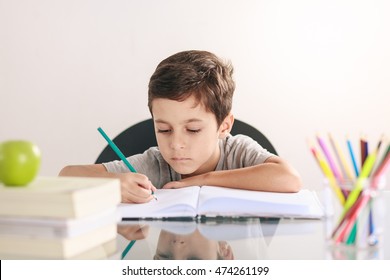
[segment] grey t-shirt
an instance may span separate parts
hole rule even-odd
[[[230,135],[223,139],[220,140],[219,145],[221,153],[220,158],[215,170],[229,170],[252,166],[263,163],[269,157],[273,155],[251,138],[244,135]],[[142,154],[133,155],[127,158],[128,160],[138,173],[145,174],[156,188],[162,188],[167,182],[181,180],[181,175],[174,171],[163,158],[158,148],[159,147],[151,147]],[[112,162],[103,163],[108,172],[119,173],[129,172],[129,170],[121,160],[111,161]]]

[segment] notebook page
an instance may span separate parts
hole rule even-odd
[[[196,217],[196,209],[200,187],[196,186],[178,189],[159,189],[154,193],[158,200],[151,200],[150,202],[141,204],[130,204],[120,203],[119,208],[122,219],[129,218],[158,218],[181,217]]]
[[[283,193],[265,192],[242,190],[207,186],[201,188],[198,206],[198,214],[209,216],[247,216],[270,217],[290,217],[313,218],[319,218],[323,216],[323,210],[316,197],[315,193],[306,189],[296,193]]]

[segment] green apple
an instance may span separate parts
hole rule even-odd
[[[35,144],[28,141],[20,140],[12,140],[0,143],[0,182],[4,183],[7,186],[24,186],[33,180],[39,171],[41,159],[41,154],[39,148]]]

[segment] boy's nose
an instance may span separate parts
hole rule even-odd
[[[179,149],[183,149],[185,146],[185,142],[184,137],[180,136],[182,135],[175,134],[173,136],[172,134],[171,144],[170,142],[170,147],[175,150]]]
[[[172,243],[175,245],[184,245],[185,243],[185,241],[184,240],[179,238],[176,238],[172,240]]]

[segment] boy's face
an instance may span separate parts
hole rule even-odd
[[[152,101],[152,110],[157,141],[161,153],[164,158],[173,169],[184,177],[202,174],[214,170],[219,160],[220,152],[218,142],[219,138],[225,137],[229,131],[225,131],[228,125],[224,122],[219,128],[213,113],[206,111],[202,103],[196,104],[195,98],[191,96],[182,102],[161,98],[156,99]]]
[[[160,234],[154,259],[163,260],[167,260],[171,259],[176,260],[207,260],[218,259],[218,254],[220,251],[219,242],[213,240],[209,240],[202,236],[197,229],[194,233],[187,235],[179,235],[175,234],[162,230]]]

